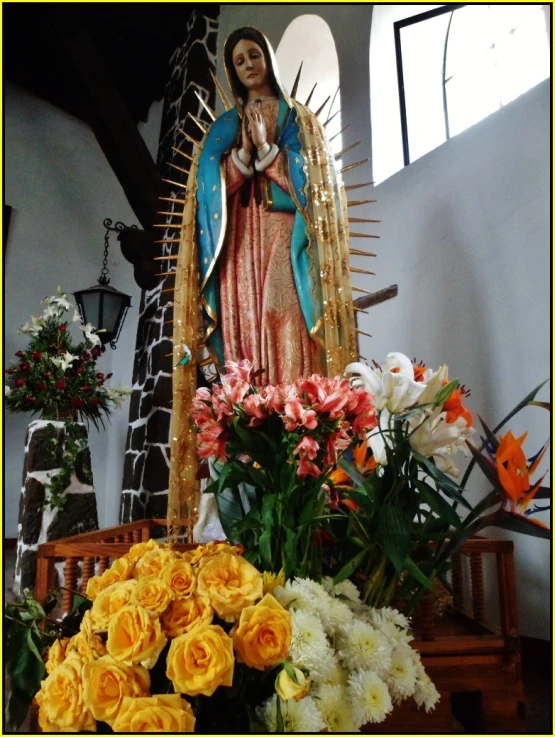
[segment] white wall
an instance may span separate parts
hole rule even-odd
[[[5,362],[9,362],[15,352],[27,345],[27,338],[16,331],[31,315],[42,312],[41,298],[53,293],[59,284],[67,292],[91,286],[97,281],[102,263],[104,235],[103,220],[107,217],[130,225],[137,222],[120,186],[90,128],[81,121],[17,87],[8,84],[5,89],[5,203],[13,207],[4,268],[5,309],[4,314]],[[121,409],[115,411],[105,431],[97,431],[92,425],[89,435],[100,527],[117,524],[128,417],[128,399]],[[123,257],[117,240],[112,233],[108,263],[112,285],[133,297],[116,351],[108,347],[97,366],[104,373],[114,372],[110,385],[131,384],[140,292],[134,280],[132,266]],[[4,426],[5,460],[4,475],[5,537],[16,537],[25,432],[30,415],[6,413]],[[151,151],[155,157],[162,105],[157,104],[147,124],[141,127]]]
[[[397,283],[400,296],[374,308],[359,320],[359,327],[374,336],[360,339],[360,352],[369,359],[382,360],[388,352],[398,350],[434,366],[444,363],[473,393],[467,403],[492,426],[535,386],[550,376],[550,283],[549,82],[545,82],[377,186],[354,191],[355,198],[377,198],[377,204],[356,207],[356,216],[382,219],[372,232],[378,232],[382,239],[371,243],[378,255],[369,268],[367,258],[353,264],[377,271],[377,277],[355,278],[355,283],[372,291]],[[331,28],[339,57],[343,125],[352,123],[343,145],[362,140],[357,159],[371,155],[369,50],[371,5],[254,5],[222,5],[219,56],[226,36],[241,25],[255,25],[268,36],[275,49],[290,21],[305,13],[320,15]],[[521,634],[550,639],[550,548],[546,541],[489,529],[491,535],[515,539]],[[533,455],[549,435],[549,419],[546,411],[528,408],[510,424],[516,434],[528,430],[527,455]],[[487,490],[477,471],[471,483],[471,497],[477,499]],[[345,183],[370,180],[371,164],[356,170]],[[549,398],[549,384],[539,397]],[[549,524],[548,513],[538,517]],[[225,81],[220,64],[217,75]]]

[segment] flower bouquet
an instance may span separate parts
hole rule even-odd
[[[16,351],[17,362],[13,362],[7,370],[6,405],[14,412],[41,412],[44,419],[63,419],[77,415],[82,419],[93,421],[95,425],[102,422],[102,415],[109,415],[113,406],[119,407],[124,397],[132,392],[126,388],[108,388],[103,384],[111,377],[96,370],[96,362],[101,354],[101,341],[95,328],[91,324],[81,325],[79,313],[75,310],[70,320],[64,316],[72,307],[59,286],[56,295],[45,298],[42,302],[47,305],[41,316],[32,316],[30,321],[20,328],[20,333],[30,336],[30,343],[26,350]],[[78,323],[84,334],[84,341],[75,344],[68,329],[72,323]]]
[[[411,697],[427,710],[433,709],[439,695],[425,672],[417,652],[411,648],[407,619],[393,609],[376,610],[361,604],[358,589],[347,581],[336,587],[330,578],[320,583],[300,577],[285,582],[282,575],[260,573],[234,545],[212,543],[181,553],[172,547],[151,541],[135,545],[103,574],[88,580],[87,599],[69,619],[78,630],[70,638],[56,639],[47,652],[44,678],[36,695],[42,731],[187,732],[215,733],[281,731],[293,732],[358,731],[364,723],[383,721],[396,703]]]
[[[362,439],[378,423],[370,394],[363,388],[353,388],[347,378],[325,378],[317,375],[288,384],[258,387],[249,361],[228,362],[221,383],[210,389],[198,388],[192,417],[198,429],[198,455],[211,461],[214,475],[219,477],[205,490],[216,493],[221,523],[229,540],[243,544],[247,558],[261,569],[277,573],[282,569],[287,579],[293,572],[300,576],[319,577],[321,570],[321,549],[316,532],[329,517],[326,481],[343,453],[356,438]]]

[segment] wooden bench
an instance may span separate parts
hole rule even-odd
[[[371,725],[372,732],[414,733],[451,733],[455,719],[469,732],[501,733],[525,731],[522,715],[523,697],[519,644],[513,545],[511,541],[474,538],[467,542],[453,560],[452,576],[453,602],[442,616],[438,616],[433,597],[426,597],[415,614],[413,646],[420,652],[424,666],[443,697],[432,715],[418,709],[412,700],[404,701],[383,724]],[[71,611],[74,593],[84,590],[90,577],[107,569],[112,560],[125,554],[132,545],[164,532],[167,521],[155,519],[138,521],[42,544],[38,549],[36,597],[41,602],[56,585],[56,562],[62,563],[64,576],[62,611]],[[484,578],[484,562],[487,556],[495,556],[500,627],[497,632],[486,626],[486,602]],[[191,549],[194,545],[181,544],[176,546],[179,550]]]

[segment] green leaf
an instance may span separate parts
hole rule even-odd
[[[364,486],[365,479],[364,478],[357,469],[356,466],[348,461],[343,457],[338,460],[338,467],[345,471],[354,482],[360,487]]]
[[[276,708],[277,712],[276,717],[276,732],[285,732],[283,718],[281,710],[281,700],[279,696],[277,696],[276,703]]]
[[[408,573],[415,579],[425,587],[431,590],[433,589],[433,583],[420,569],[412,560],[410,557],[407,557],[405,563],[405,567]]]
[[[494,452],[496,451],[499,446],[499,441],[494,433],[490,429],[486,424],[482,417],[478,414],[478,418],[483,429],[485,435],[488,442],[491,446]]]
[[[472,520],[479,518],[481,514],[489,509],[497,503],[505,500],[505,497],[500,495],[497,489],[493,489],[479,502],[475,506],[472,512],[466,517],[464,524],[465,525]]]
[[[459,385],[460,382],[459,379],[453,379],[439,391],[435,398],[434,405],[437,407],[445,403],[449,398],[453,392]]]
[[[276,521],[274,512],[277,500],[276,494],[266,493],[263,498],[261,515],[262,521],[269,534],[274,526]]]
[[[235,533],[234,526],[237,521],[243,519],[245,515],[243,507],[240,500],[238,490],[227,488],[216,495],[216,501],[221,524],[229,541],[235,542]]]
[[[483,518],[480,521],[479,529],[483,529],[489,526],[493,526],[536,537],[549,540],[551,539],[551,530],[540,526],[536,524],[530,519],[522,515],[517,515],[503,509],[502,511],[494,513]]]
[[[14,688],[13,681],[10,685],[10,693],[6,709],[6,714],[8,726],[16,732],[26,717],[33,698],[16,688]]]
[[[364,491],[360,490],[350,491],[345,493],[345,496],[356,502],[359,506],[358,518],[360,519],[364,517],[361,513],[363,510],[365,514],[365,521],[371,521],[376,511],[376,504]]]
[[[522,409],[527,405],[532,403],[540,389],[550,380],[546,379],[534,389],[510,411],[508,415],[491,431],[495,434],[515,415]]]
[[[376,525],[376,532],[377,538],[381,543],[385,554],[394,566],[399,575],[403,570],[405,562],[410,548],[412,525],[411,520],[407,515],[404,510],[396,506],[386,505],[381,508],[378,514]]]
[[[284,549],[285,560],[284,569],[287,578],[295,567],[297,547],[297,533],[293,530],[286,528],[286,539]]]
[[[358,569],[368,552],[365,548],[358,553],[346,564],[343,567],[334,578],[333,583],[335,585],[350,577]]]
[[[293,484],[295,477],[295,464],[287,462],[283,465],[280,474],[280,487],[283,492],[287,492]]]
[[[473,458],[485,475],[491,485],[505,496],[506,494],[500,482],[495,464],[487,457],[483,455],[480,451],[467,441],[466,444],[472,454]]]
[[[412,451],[414,457],[424,468],[429,475],[433,478],[444,493],[458,503],[462,504],[465,508],[471,511],[472,507],[462,494],[462,489],[445,474],[437,468],[433,462],[416,451]]]
[[[283,661],[283,666],[289,678],[297,685],[299,685],[298,679],[296,674],[295,669],[289,661]]]
[[[444,520],[457,529],[461,527],[461,520],[456,512],[443,498],[440,493],[428,486],[426,483],[415,479],[415,483],[424,501],[430,508],[442,521]]]
[[[264,565],[267,566],[267,570],[271,570],[272,557],[271,548],[271,541],[270,534],[266,529],[260,537],[259,542],[259,546],[260,554],[262,558]]]

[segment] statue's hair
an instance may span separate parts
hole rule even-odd
[[[279,86],[276,80],[267,41],[264,35],[254,27],[247,26],[238,29],[232,32],[226,40],[224,48],[224,61],[227,71],[228,77],[234,96],[241,99],[245,103],[248,96],[248,92],[244,85],[240,82],[233,63],[233,52],[237,44],[242,40],[250,40],[255,42],[262,50],[264,54],[269,75],[269,80],[277,95],[279,91]]]

